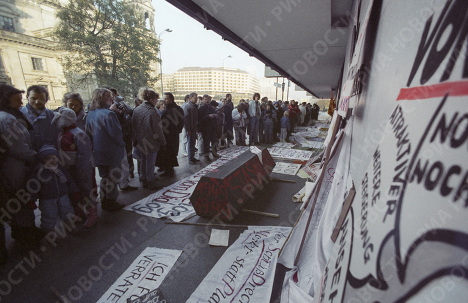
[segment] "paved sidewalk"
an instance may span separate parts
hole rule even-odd
[[[176,303],[185,302],[228,247],[215,247],[207,245],[211,228],[200,226],[166,224],[167,219],[155,219],[128,211],[121,210],[113,213],[99,212],[99,221],[96,227],[71,235],[65,232],[56,239],[43,240],[42,246],[33,250],[29,250],[12,242],[7,229],[7,244],[10,257],[8,263],[0,269],[0,302],[60,302],[52,288],[72,302],[96,302],[146,247],[153,247],[183,250],[182,254],[160,287],[168,302]],[[229,224],[244,225],[274,225],[293,226],[299,214],[300,204],[294,204],[290,198],[304,185],[305,180],[298,177],[281,175],[282,179],[289,178],[297,183],[271,182],[250,201],[246,203],[245,208],[279,214],[281,218],[273,218],[250,214],[241,213]],[[196,172],[212,162],[204,160],[198,165],[189,165],[186,157],[180,152],[179,167],[175,169],[175,176],[168,178],[159,177],[161,185],[167,186]],[[141,187],[136,176],[130,183],[135,186],[140,186],[139,190],[132,192],[121,192],[118,201],[127,205],[131,204],[155,192]],[[229,244],[233,243],[245,228],[230,227]],[[209,220],[196,216],[191,218],[186,222],[208,222]]]

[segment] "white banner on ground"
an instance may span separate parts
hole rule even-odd
[[[173,221],[180,222],[193,216],[196,214],[194,209],[190,202],[190,197],[202,176],[210,172],[216,171],[219,167],[232,160],[236,157],[249,149],[248,147],[238,146],[234,146],[230,148],[219,152],[221,158],[194,174],[169,186],[164,188],[157,192],[152,194],[145,198],[125,207],[124,210],[132,211],[144,215],[157,218],[162,218],[166,217],[172,219]]]
[[[284,174],[289,175],[296,175],[301,166],[301,164],[288,163],[282,162],[276,162],[276,165],[273,170],[272,173]]]
[[[313,154],[313,152],[311,151],[307,151],[295,149],[282,148],[274,147],[270,147],[272,148],[268,148],[268,150],[270,154],[273,158],[283,159],[304,161],[308,161]]]
[[[177,250],[163,249],[152,247],[147,247],[96,303],[117,303],[119,302],[126,303],[128,299],[135,299],[159,287],[183,251]]]
[[[279,227],[273,226],[263,227],[258,226],[250,228],[242,233],[236,241],[231,245],[197,288],[187,302],[189,303],[202,302],[215,302],[219,303],[228,302],[268,302],[271,294],[276,266],[277,255],[290,231],[290,227]]]
[[[349,159],[352,128],[352,119],[347,125],[346,130],[340,143],[333,146],[336,151],[323,171],[324,176],[321,184],[313,213],[311,214],[315,192],[312,196],[310,201],[293,230],[281,254],[278,262],[289,268],[292,268],[294,273],[286,276],[283,286],[283,290],[287,287],[290,280],[307,293],[313,294],[310,290],[314,284],[314,280],[317,275],[321,277],[320,261],[325,267],[326,259],[322,261],[329,253],[323,249],[327,247],[321,242],[327,242],[327,234],[329,240],[334,227],[334,223],[338,218],[346,190],[347,179],[349,175]],[[299,251],[299,247],[304,240],[304,243],[296,267],[294,266],[294,262]],[[330,213],[330,208],[339,214],[335,217],[335,213]],[[306,231],[307,222],[311,216],[309,226]],[[330,249],[334,245],[329,245]]]
[[[274,147],[285,148],[291,148],[295,146],[295,144],[289,143],[283,143],[279,142],[273,145]]]
[[[303,147],[308,147],[312,148],[319,149],[323,147],[323,141],[315,141],[306,139],[302,134],[295,134],[292,139]]]

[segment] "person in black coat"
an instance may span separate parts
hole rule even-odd
[[[234,106],[232,100],[232,95],[230,94],[226,94],[226,101],[222,109],[224,113],[225,117],[224,132],[224,136],[227,140],[227,147],[228,147],[234,143],[232,141],[234,137],[233,134],[233,126],[232,111],[234,110]]]
[[[218,105],[217,101],[212,101],[210,95],[204,95],[203,98],[204,102],[198,110],[198,125],[199,131],[202,135],[203,139],[204,153],[206,160],[210,160],[209,154],[210,150],[211,152],[216,159],[220,156],[217,153],[217,141],[216,134],[217,122],[218,114],[216,114],[216,109]]]
[[[179,135],[182,131],[184,126],[184,112],[182,108],[175,103],[173,93],[165,93],[166,110],[164,112],[161,117],[162,127],[166,142],[165,150],[161,151],[158,155],[156,163],[164,172],[161,176],[172,176],[174,173],[174,167],[179,166],[177,158],[179,150]]]

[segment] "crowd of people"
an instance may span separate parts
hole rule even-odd
[[[201,160],[194,158],[198,150],[200,156],[210,160],[210,154],[218,158],[217,149],[232,146],[234,138],[237,146],[246,146],[248,136],[248,145],[271,144],[275,142],[289,142],[289,137],[296,125],[308,125],[310,121],[318,119],[320,107],[316,104],[311,105],[304,102],[299,106],[294,100],[282,102],[281,100],[273,102],[266,97],[260,98],[260,93],[255,93],[251,100],[241,99],[235,107],[230,93],[218,103],[210,95],[199,96],[195,93],[185,96],[185,103],[181,106],[184,110],[184,120],[183,143],[184,155],[188,155],[189,163],[194,165]]]
[[[318,107],[294,102],[269,101],[266,97],[260,99],[260,94],[254,94],[252,100],[240,100],[235,107],[230,93],[218,103],[207,94],[202,97],[195,93],[185,96],[185,103],[180,106],[176,104],[172,93],[166,92],[162,100],[156,91],[148,87],[140,88],[133,108],[125,102],[116,89],[108,86],[95,89],[87,108],[79,93],[66,93],[63,98],[63,106],[53,111],[45,107],[50,97],[44,86],[33,85],[26,89],[27,104],[23,106],[22,95],[26,92],[9,85],[0,84],[0,95],[0,263],[6,262],[7,252],[5,245],[5,222],[11,226],[11,235],[14,240],[26,244],[37,244],[46,233],[53,232],[57,224],[68,224],[73,229],[94,227],[98,220],[97,206],[98,196],[103,211],[116,211],[126,206],[117,201],[120,191],[131,191],[139,188],[130,185],[129,180],[135,177],[136,170],[143,188],[154,190],[159,188],[155,172],[155,166],[166,177],[174,176],[174,167],[178,167],[179,139],[182,132],[184,154],[192,165],[200,161],[194,156],[197,152],[207,160],[219,157],[218,149],[228,147],[234,143],[244,147],[248,136],[249,145],[270,144],[276,141],[286,142],[295,125],[305,125],[318,117]],[[36,227],[34,212],[37,200],[41,216],[40,228]],[[99,187],[96,181],[96,167],[100,178]],[[135,170],[134,158],[137,164]]]

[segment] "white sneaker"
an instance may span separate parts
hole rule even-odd
[[[188,153],[184,152],[183,155],[184,156],[188,156]]]

